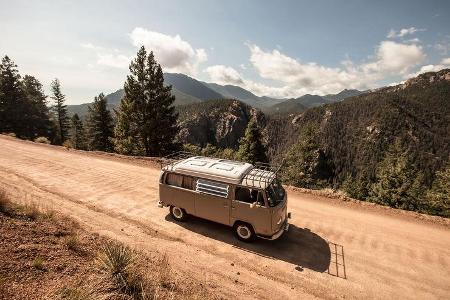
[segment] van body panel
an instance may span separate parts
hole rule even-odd
[[[284,225],[285,221],[287,218],[287,199],[285,198],[283,202],[272,208],[273,213],[272,216],[272,232],[277,232],[281,230]]]
[[[178,187],[171,186],[161,183],[159,185],[159,194],[160,200],[163,204],[177,206],[183,208],[187,213],[191,214],[195,214],[195,197],[196,193],[194,191]]]
[[[230,225],[230,200],[227,198],[202,193],[198,192],[192,192],[195,193],[195,213],[192,214],[195,216],[227,225]]]
[[[256,234],[261,235],[271,235],[272,231],[269,225],[271,222],[271,218],[270,209],[259,205],[256,205],[252,208],[249,203],[246,203],[235,200],[232,200],[231,214],[233,223],[237,221],[243,221],[247,223],[251,224]]]

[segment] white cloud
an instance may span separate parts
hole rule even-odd
[[[297,97],[306,93],[319,94],[335,93],[347,88],[367,89],[375,87],[380,80],[406,74],[426,59],[421,45],[400,43],[392,41],[382,41],[378,46],[372,59],[359,65],[348,59],[344,61],[337,67],[328,67],[312,62],[303,62],[286,55],[277,49],[266,51],[255,45],[248,45],[250,52],[250,61],[260,77],[276,82],[276,86],[270,86],[246,79],[234,69],[222,65],[210,67],[206,70],[213,82],[235,84],[248,89],[258,95],[265,95],[275,97]]]
[[[411,28],[405,28],[401,29],[398,31],[391,29],[388,34],[387,37],[388,38],[399,38],[403,37],[407,35],[411,35],[419,31],[424,31],[424,29],[418,29],[414,27],[409,27]]]
[[[213,82],[221,84],[222,84],[242,85],[244,83],[242,78],[240,74],[234,69],[231,67],[227,67],[223,65],[215,65],[209,67],[205,69],[205,71],[209,76]]]
[[[428,72],[435,72],[439,71],[443,69],[450,68],[450,57],[448,58],[442,59],[440,63],[435,65],[431,64],[422,66],[417,72],[409,74],[406,76],[407,78],[414,77],[420,74]]]
[[[138,27],[131,32],[130,37],[133,45],[137,47],[144,45],[148,51],[153,51],[158,62],[161,64],[165,71],[174,72],[181,72],[193,75],[197,74],[197,69],[199,64],[207,60],[207,55],[205,49],[194,49],[189,43],[185,41],[178,35],[172,36]]]

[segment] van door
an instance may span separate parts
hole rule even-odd
[[[262,235],[272,235],[271,224],[271,218],[270,209],[266,205],[264,198],[264,194],[261,190],[255,189],[250,189],[246,187],[242,187],[236,186],[231,208],[231,216],[232,222],[237,221],[243,221],[252,225],[256,233]],[[251,204],[257,201],[257,204],[251,208]]]
[[[229,190],[229,185],[227,184],[202,179],[198,179],[196,186],[195,209],[195,215],[199,217],[226,225],[230,225],[230,209]]]

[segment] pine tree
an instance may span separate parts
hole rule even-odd
[[[427,201],[428,206],[427,208],[427,212],[445,217],[450,217],[450,162],[448,162],[446,168],[440,171],[436,172],[436,177],[433,183],[431,189],[427,193],[425,198]]]
[[[369,201],[391,206],[392,207],[413,210],[418,210],[422,206],[421,199],[421,187],[423,184],[423,176],[414,166],[407,150],[404,148],[400,139],[396,139],[394,143],[388,148],[384,158],[380,163],[377,169],[376,176],[376,181],[372,186],[368,196]]]
[[[22,88],[27,100],[27,105],[25,114],[29,117],[26,122],[26,131],[27,137],[32,138],[39,136],[50,137],[52,134],[51,130],[52,126],[49,115],[49,110],[47,106],[47,97],[44,93],[42,88],[42,84],[34,77],[29,75],[25,75],[22,82]]]
[[[237,155],[240,160],[254,164],[257,162],[267,162],[266,149],[262,142],[262,135],[261,131],[256,122],[255,118],[251,118],[247,126],[244,136],[240,139],[239,146],[238,154]]]
[[[285,166],[282,172],[283,180],[287,183],[296,186],[310,188],[322,187],[331,175],[331,171],[326,159],[325,155],[317,141],[317,129],[313,126],[309,125],[303,129],[298,141],[288,149],[285,159]]]
[[[164,79],[161,67],[155,60],[153,52],[147,55],[145,48],[141,47],[137,54],[137,57],[131,63],[129,67],[131,74],[127,76],[127,80],[124,85],[125,94],[122,100],[119,108],[116,112],[117,118],[117,122],[115,128],[115,148],[119,153],[152,156],[161,155],[171,151],[177,146],[174,141],[178,128],[176,124],[177,116],[173,104],[176,98],[171,95],[171,86],[164,86]]]
[[[65,95],[61,91],[61,86],[59,81],[60,80],[56,79],[52,82],[51,87],[53,96],[51,98],[55,101],[55,105],[53,106],[53,110],[55,115],[57,128],[57,136],[58,140],[57,143],[62,144],[68,137],[69,123],[69,119],[67,110],[67,106],[65,104]]]
[[[104,151],[109,152],[113,152],[112,136],[113,138],[114,128],[113,119],[110,112],[107,107],[107,100],[103,93],[102,93],[94,98],[93,104],[88,107],[87,126],[88,144],[90,150]]]
[[[4,56],[0,65],[0,132],[11,132],[16,134],[17,136],[22,137],[26,136],[26,131],[25,127],[27,116],[25,113],[27,103],[26,98],[22,90],[21,78],[17,69],[17,66],[8,56]]]
[[[82,121],[81,120],[78,115],[76,113],[72,116],[71,120],[70,135],[70,141],[73,148],[82,150],[86,149],[86,143],[85,134]]]

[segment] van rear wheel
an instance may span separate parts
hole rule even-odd
[[[246,242],[250,242],[254,240],[256,236],[252,226],[249,224],[242,222],[237,222],[233,227],[235,236],[240,240]]]
[[[170,213],[173,219],[174,219],[177,221],[185,221],[187,217],[187,215],[184,209],[175,206],[171,206],[170,209]]]

